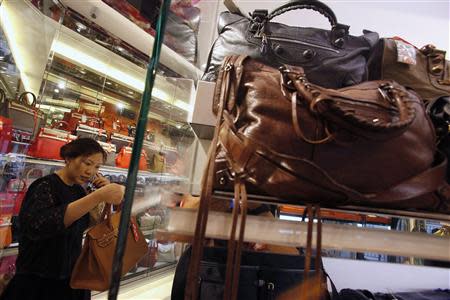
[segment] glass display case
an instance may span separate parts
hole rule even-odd
[[[30,184],[37,178],[53,173],[65,164],[58,155],[60,146],[79,137],[91,137],[99,141],[109,156],[100,173],[112,182],[125,185],[144,85],[148,54],[141,51],[78,12],[65,1],[18,1],[6,0],[0,2],[0,88],[7,98],[1,102],[5,112],[0,114],[0,125],[2,132],[0,139],[0,199],[1,207],[0,232],[1,264],[8,266],[1,272],[10,274],[14,273],[14,262],[18,249],[18,214],[21,202]],[[192,170],[197,139],[188,122],[191,113],[196,81],[201,73],[190,60],[174,51],[177,40],[172,36],[169,40],[172,47],[163,46],[163,54],[153,90],[134,200],[133,213],[149,245],[148,254],[126,275],[125,279],[169,266],[173,266],[177,258],[177,244],[155,240],[154,232],[167,221],[167,204],[177,206],[181,194],[190,192]],[[124,16],[120,16],[124,26],[137,26]],[[113,3],[109,0],[107,13],[114,15]],[[23,114],[19,115],[8,103],[13,103]],[[144,33],[152,44],[151,30]],[[30,93],[22,96],[24,92],[32,92],[36,97],[36,101]]]

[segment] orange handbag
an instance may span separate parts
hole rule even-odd
[[[117,167],[124,168],[129,168],[130,164],[132,151],[132,147],[126,146],[122,147],[115,160],[116,164]],[[146,153],[142,150],[140,159],[139,164],[139,170],[147,170],[147,157]]]
[[[120,213],[111,214],[111,204],[107,204],[104,209],[101,220],[104,220],[87,231],[82,251],[76,263],[71,276],[70,286],[75,289],[85,289],[97,291],[108,290],[113,267],[113,259],[118,237],[118,230],[120,218]],[[147,242],[145,238],[135,222],[134,218],[131,218],[129,228],[123,260],[122,276],[128,272],[144,257],[148,250]]]

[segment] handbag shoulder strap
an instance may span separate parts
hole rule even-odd
[[[214,162],[218,146],[218,142],[219,130],[226,104],[226,102],[230,95],[236,96],[243,70],[242,65],[247,56],[228,56],[225,59],[220,70],[214,94],[215,99],[214,102],[219,103],[219,108],[217,116],[217,120],[213,140],[208,155],[208,160],[206,168],[202,178],[202,189],[197,217],[194,237],[192,245],[192,254],[186,286],[185,300],[191,300],[198,299],[198,277],[200,265],[200,261],[203,255],[203,244],[205,237],[208,214],[211,200],[214,177]]]

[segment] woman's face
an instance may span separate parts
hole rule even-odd
[[[67,173],[71,180],[76,184],[80,184],[80,185],[84,184],[88,182],[97,174],[99,169],[103,163],[103,156],[100,152],[89,156],[82,156],[72,159],[67,162],[66,166],[68,173]]]

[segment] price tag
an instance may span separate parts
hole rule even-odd
[[[399,40],[395,40],[397,51],[397,61],[401,63],[412,65],[416,65],[417,64],[416,57],[416,48],[413,46],[404,42]]]
[[[134,220],[129,221],[131,222],[131,227],[133,234],[134,238],[136,242],[139,241],[139,237],[138,230],[136,223],[135,224]]]

